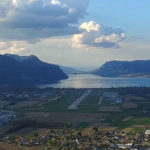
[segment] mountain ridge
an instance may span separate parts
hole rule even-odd
[[[0,83],[1,85],[5,84],[24,85],[28,85],[47,84],[54,83],[59,81],[60,80],[68,78],[68,76],[61,70],[59,66],[52,64],[47,63],[42,61],[37,57],[33,55],[29,56],[23,56],[7,54],[5,55],[0,55]]]
[[[91,72],[94,74],[101,75],[99,76],[106,77],[115,77],[126,76],[130,77],[139,76],[149,76],[150,74],[150,60],[142,60],[126,61],[119,61],[113,60],[115,61],[110,61],[105,63],[99,68]]]

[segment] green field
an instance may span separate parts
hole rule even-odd
[[[70,104],[71,105],[79,96],[80,98],[80,94],[81,96],[85,90],[69,90],[69,91],[56,100],[47,102],[45,102],[40,105],[39,104],[27,107],[21,108],[21,110],[17,109],[20,111],[25,110],[23,111],[28,111],[43,112],[66,112],[68,111],[67,108]]]
[[[85,92],[88,90],[86,89],[65,89],[61,90],[63,91],[62,93],[60,88],[59,96],[58,99],[52,100],[50,99],[46,101],[40,101],[40,102],[36,104],[18,108],[16,110],[21,113],[23,114],[24,113],[28,115],[28,119],[29,119],[31,115],[31,118],[38,118],[38,122],[40,120],[40,116],[42,122],[50,120],[51,122],[56,121],[57,123],[64,121],[63,124],[64,122],[71,123],[78,122],[78,125],[82,127],[90,126],[92,124],[99,124],[104,125],[106,124],[110,126],[117,127],[117,129],[122,129],[130,127],[134,125],[149,125],[150,123],[150,117],[149,119],[150,114],[149,109],[150,111],[150,103],[148,95],[149,91],[147,89],[145,94],[143,94],[147,96],[142,97],[143,95],[142,96],[138,90],[138,92],[135,89],[130,90],[128,89],[91,89],[93,90],[79,105],[77,110],[68,110],[67,108],[77,99]],[[114,92],[118,92],[120,95],[124,97],[124,101],[120,104],[119,105],[111,102],[113,101],[108,98],[104,97],[103,98],[101,104],[98,104],[103,92],[107,92],[106,91]],[[49,119],[44,116],[53,116],[50,118],[57,118],[55,119]],[[139,131],[138,127],[134,129]],[[132,118],[130,119],[125,120],[127,119],[126,118]],[[87,116],[88,118],[89,116],[89,122],[88,120]],[[36,113],[38,116],[36,117]],[[137,93],[139,94],[134,94]],[[99,120],[98,118],[99,115]]]
[[[41,105],[37,104],[32,106],[24,107],[20,109],[17,110],[20,111],[26,111],[49,112],[65,112],[86,113],[98,113],[99,111],[99,107],[98,102],[100,98],[100,96],[98,94],[98,90],[94,90],[89,96],[85,98],[79,106],[79,109],[75,110],[69,110],[67,109],[69,105],[70,105],[86,91],[87,90],[72,90],[70,91],[69,91],[63,95],[58,99],[57,100],[44,103]]]

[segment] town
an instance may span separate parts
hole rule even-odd
[[[127,149],[134,150],[148,150],[150,147],[150,130],[146,130],[145,133],[126,132],[122,132],[110,130],[103,130],[99,128],[95,127],[92,128],[84,130],[70,129],[72,130],[66,129],[48,129],[45,135],[40,133],[36,132],[29,136],[10,136],[0,135],[0,145],[5,143],[6,144],[15,146],[17,149],[17,146],[22,147],[27,147],[29,148],[33,147],[37,149],[38,150],[68,150],[102,150],[108,149],[111,150]]]

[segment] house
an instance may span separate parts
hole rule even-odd
[[[145,131],[145,135],[149,136],[150,134],[150,129]]]

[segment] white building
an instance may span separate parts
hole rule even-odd
[[[145,135],[150,135],[150,129],[145,131]]]

